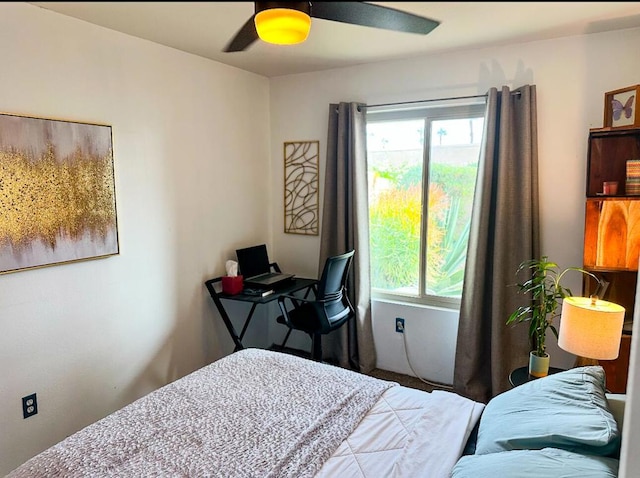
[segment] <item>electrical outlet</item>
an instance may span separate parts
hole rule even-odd
[[[396,332],[400,333],[404,333],[404,326],[405,322],[404,318],[396,318]]]
[[[22,398],[23,418],[27,418],[32,416],[38,413],[37,404],[36,394],[34,392],[32,395],[26,396]]]

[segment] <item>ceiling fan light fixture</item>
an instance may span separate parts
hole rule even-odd
[[[311,24],[311,19],[309,15],[301,11],[284,8],[273,8],[258,12],[255,16],[255,25],[259,38],[266,42],[281,45],[290,45],[304,42],[308,36]]]

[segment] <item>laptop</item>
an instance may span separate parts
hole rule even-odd
[[[235,250],[238,259],[239,273],[243,275],[245,287],[261,289],[274,289],[279,287],[285,285],[293,279],[293,274],[273,272],[271,270],[266,245],[264,244],[254,246]]]

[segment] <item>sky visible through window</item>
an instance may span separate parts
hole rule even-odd
[[[370,123],[367,127],[367,146],[370,151],[379,151],[384,150],[393,151],[422,149],[422,136],[423,120],[406,120],[404,121],[395,121]],[[434,121],[433,126],[434,131],[432,139],[432,144],[445,146],[479,144],[482,138],[484,118],[477,118],[472,120],[467,119]],[[473,137],[473,143],[470,142]]]

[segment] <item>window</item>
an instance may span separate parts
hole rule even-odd
[[[462,289],[473,197],[484,124],[485,105],[463,106],[417,109],[403,111],[367,112],[367,146],[370,226],[371,283],[373,297],[399,299],[448,307],[459,307]]]

